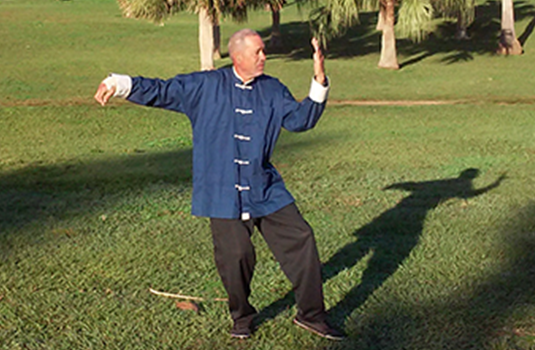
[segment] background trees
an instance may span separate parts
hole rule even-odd
[[[174,12],[186,10],[197,13],[199,18],[199,36],[200,66],[201,70],[209,70],[214,68],[214,59],[220,58],[220,34],[219,21],[221,16],[228,16],[238,21],[243,21],[246,17],[246,0],[117,0],[124,16],[128,17],[148,19],[160,23]]]
[[[407,38],[417,43],[425,39],[430,33],[434,31],[437,20],[451,20],[456,21],[455,40],[466,40],[470,39],[468,28],[475,20],[475,0],[326,0],[325,4],[314,10],[311,15],[311,21],[315,35],[321,37],[323,43],[341,35],[358,20],[359,11],[377,11],[377,30],[381,32],[381,52],[378,64],[379,68],[398,69],[396,42],[396,37]],[[501,30],[498,53],[507,54],[522,54],[522,48],[514,29],[514,11],[513,0],[502,0],[502,9]]]
[[[342,35],[346,29],[355,23],[358,18],[359,11],[378,11],[377,30],[381,31],[381,54],[378,64],[379,68],[398,69],[399,65],[397,59],[396,36],[408,38],[416,42],[424,40],[433,29],[434,20],[438,17],[447,18],[456,18],[458,27],[456,38],[467,39],[467,28],[474,18],[474,0],[339,0],[327,0],[326,4],[314,11],[311,17],[315,34],[320,37],[324,43],[333,38]]]
[[[358,23],[359,11],[377,11],[377,30],[381,32],[381,43],[380,56],[378,64],[380,68],[399,69],[396,44],[396,38],[408,38],[417,43],[422,41],[433,31],[437,18],[451,20],[456,22],[455,40],[470,40],[468,29],[475,19],[475,0],[325,0],[314,4],[309,16],[312,33],[326,46],[329,40],[342,35],[350,28]],[[246,21],[248,9],[262,9],[272,11],[272,24],[269,48],[279,48],[282,44],[282,35],[280,29],[281,11],[287,0],[117,0],[125,16],[152,20],[156,22],[161,22],[174,12],[187,10],[197,13],[199,17],[199,46],[201,61],[201,70],[214,69],[214,59],[220,58],[220,39],[219,22],[221,17],[228,17],[238,21]],[[502,15],[498,54],[522,54],[522,47],[515,35],[513,0],[502,0]],[[296,0],[298,5],[304,4],[308,0]]]

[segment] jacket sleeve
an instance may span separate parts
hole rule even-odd
[[[325,108],[329,86],[325,87],[313,80],[310,91],[309,96],[300,102],[297,102],[285,86],[283,89],[283,101],[281,105],[283,117],[282,122],[282,126],[289,131],[298,132],[308,130],[315,126],[322,114]]]
[[[145,77],[133,77],[131,91],[127,98],[131,102],[146,106],[161,108],[178,112],[183,113],[191,117],[191,106],[198,104],[202,93],[202,88],[206,80],[205,75],[199,72],[185,75],[178,75],[168,80],[144,78]]]

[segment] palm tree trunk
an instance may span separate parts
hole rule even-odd
[[[213,60],[217,60],[221,59],[221,43],[220,24],[219,19],[220,18],[216,17],[213,20],[213,39],[214,43]]]
[[[270,6],[272,17],[272,24],[271,35],[269,45],[272,48],[278,48],[282,46],[282,41],[280,29],[280,13],[281,7],[277,4],[270,4]]]
[[[382,31],[384,27],[385,19],[386,14],[385,13],[386,8],[385,7],[381,5],[380,8],[378,16],[378,20],[376,28],[377,31]]]
[[[497,51],[498,54],[513,55],[518,55],[522,54],[522,47],[516,36],[514,26],[515,22],[514,17],[514,11],[513,0],[502,0],[502,7],[501,30],[500,39],[499,43],[499,47]]]
[[[468,40],[470,39],[467,33],[467,25],[465,17],[462,12],[460,10],[457,16],[457,21],[455,39],[458,40]]]
[[[214,37],[213,22],[206,8],[199,8],[199,41],[201,70],[210,70],[214,69]]]
[[[395,17],[394,8],[394,0],[386,0],[385,2],[381,2],[381,6],[384,7],[384,16],[382,26],[382,36],[381,55],[380,60],[378,65],[380,68],[395,69],[399,69],[397,58],[396,43],[394,28]]]

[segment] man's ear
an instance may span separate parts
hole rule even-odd
[[[242,55],[238,52],[234,54],[232,58],[231,56],[232,61],[236,63],[241,63],[242,61]]]

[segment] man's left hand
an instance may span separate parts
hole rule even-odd
[[[324,57],[321,50],[319,42],[317,38],[312,38],[311,43],[313,47],[314,51],[313,55],[314,65],[314,78],[319,84],[325,85],[326,81],[325,73],[324,68]]]

